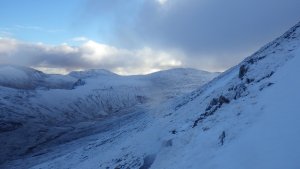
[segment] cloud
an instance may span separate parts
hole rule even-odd
[[[86,25],[87,30],[99,26],[99,37],[93,37],[102,43],[98,43],[83,36],[76,37],[66,42],[77,46],[65,44],[55,46],[44,44],[28,43],[9,38],[5,38],[9,32],[30,30],[37,32],[45,31],[50,33],[64,30],[46,29],[35,26],[17,25],[11,28],[0,28],[0,63],[16,64],[35,67],[48,71],[56,71],[66,72],[71,70],[95,68],[102,68],[123,74],[140,74],[175,67],[191,67],[211,71],[223,71],[236,64],[266,43],[280,35],[299,20],[300,16],[299,10],[300,0],[253,0],[249,1],[243,0],[134,0],[127,1],[121,0],[85,0],[84,8],[77,24],[71,24],[75,30],[79,28],[83,30]]]
[[[22,42],[14,39],[1,38],[0,41],[0,63],[5,64],[14,64],[34,67],[51,73],[56,72],[57,73],[67,72],[73,70],[97,68],[106,69],[121,74],[139,74],[148,73],[159,70],[182,66],[182,62],[183,56],[178,51],[168,51],[154,50],[148,47],[132,50],[124,49],[95,42],[96,41],[88,40],[78,47],[70,46],[66,44],[54,46],[38,43],[40,44]]]
[[[113,43],[124,48],[134,48],[144,46],[148,46],[152,48],[165,50],[169,48],[181,50],[188,57],[186,62],[200,66],[205,64],[200,62],[207,61],[214,64],[213,69],[224,70],[234,65],[266,43],[272,40],[281,34],[290,27],[298,22],[300,17],[299,8],[300,4],[300,0],[278,0],[274,1],[268,0],[185,0],[131,0],[131,2],[119,0],[114,1],[108,0],[97,1],[95,0],[89,0],[85,12],[93,17],[89,18],[91,22],[97,22],[101,23],[101,28],[108,24],[114,40]],[[203,67],[197,67],[201,69],[206,69]],[[111,21],[109,23],[105,22],[107,20]]]

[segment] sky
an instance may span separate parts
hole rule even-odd
[[[98,69],[106,69],[123,75],[138,74],[144,74],[166,69],[181,67],[188,67],[210,71],[223,71],[235,65],[267,43],[279,36],[295,24],[300,21],[300,0],[170,0],[52,0],[0,0],[0,64],[12,64],[32,67],[50,73],[65,73],[75,70]]]

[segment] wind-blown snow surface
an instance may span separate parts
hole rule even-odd
[[[0,156],[0,163],[13,159],[22,158],[48,148],[54,146],[96,133],[104,132],[122,124],[120,120],[129,123],[129,119],[140,116],[144,110],[150,107],[155,106],[168,99],[191,91],[215,77],[219,73],[212,73],[191,69],[176,69],[159,72],[143,76],[120,76],[105,70],[93,70],[78,72],[72,72],[68,75],[48,75],[34,69],[16,66],[4,65],[0,67],[0,143],[1,147]]]
[[[155,108],[149,107],[116,121],[115,125],[107,131],[81,138],[35,154],[21,160],[12,161],[5,164],[1,168],[67,168],[88,169],[101,168],[178,169],[186,168],[223,169],[241,168],[246,169],[280,169],[284,168],[293,169],[300,168],[299,158],[300,150],[300,125],[298,121],[300,117],[299,106],[300,95],[298,91],[300,80],[297,75],[300,70],[300,22],[282,36],[267,45],[238,65],[229,70],[202,87],[183,97],[177,97]]]

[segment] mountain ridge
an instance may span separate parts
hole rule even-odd
[[[175,72],[169,74],[167,70],[163,75],[158,73],[160,80],[167,81],[162,79],[168,79],[167,84],[163,83],[157,84],[157,78],[153,79],[152,75],[136,76],[119,76],[105,71],[103,76],[103,70],[91,70],[93,71],[80,72],[74,76],[79,76],[83,79],[77,79],[68,75],[64,76],[60,75],[49,75],[41,73],[42,77],[37,79],[37,87],[28,88],[27,86],[18,86],[2,87],[0,82],[0,110],[1,114],[0,125],[0,143],[6,145],[0,154],[0,161],[20,155],[29,154],[46,145],[57,144],[93,134],[102,130],[102,123],[106,123],[106,121],[114,121],[115,116],[125,117],[126,115],[130,116],[131,111],[142,111],[141,107],[154,106],[154,102],[163,102],[168,99],[192,90],[216,76],[216,74],[207,73],[203,74],[199,71],[189,70],[189,74],[194,76],[188,77],[183,73]],[[70,84],[69,88],[58,87],[54,88],[44,88],[45,77],[48,81],[69,78],[73,79]],[[186,82],[177,83],[181,78],[185,78]],[[33,82],[25,78],[25,84]],[[14,149],[17,145],[23,145],[20,149]],[[29,73],[35,70],[29,68]],[[17,83],[13,79],[12,84]],[[63,139],[52,139],[61,137]]]

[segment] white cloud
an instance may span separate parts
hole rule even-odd
[[[170,51],[157,50],[147,47],[131,50],[119,48],[95,42],[96,41],[88,40],[81,45],[76,47],[65,44],[55,46],[38,43],[28,43],[19,41],[14,39],[5,38],[0,40],[0,63],[5,64],[15,64],[37,68],[43,71],[54,73],[65,73],[72,70],[96,68],[107,69],[120,74],[143,74],[165,69],[182,66],[183,64],[182,60],[184,57],[180,52],[168,50]]]

